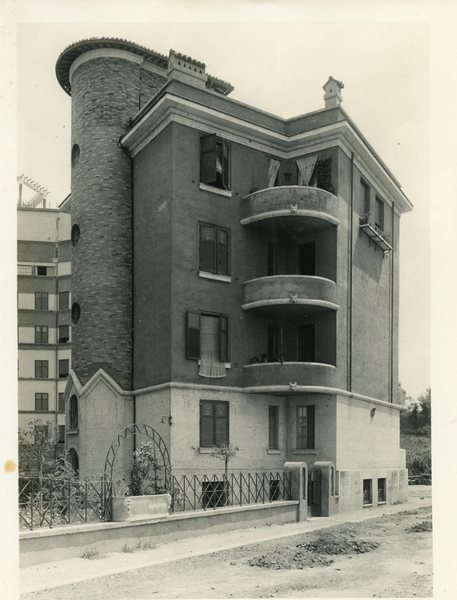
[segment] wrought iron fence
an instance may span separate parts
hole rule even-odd
[[[43,478],[26,476],[19,478],[19,528],[27,528],[31,530],[45,526],[51,527],[59,525],[109,520],[111,504],[111,484],[102,479],[79,480],[74,478]]]
[[[291,496],[291,483],[290,472],[272,472],[268,473],[242,473],[223,475],[191,475],[171,476],[172,512],[177,512],[204,509],[214,509],[225,506],[239,506],[247,504],[266,503],[282,500],[289,500]]]

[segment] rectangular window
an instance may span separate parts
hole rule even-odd
[[[315,276],[315,242],[313,241],[308,243],[298,245],[298,274],[303,275]]]
[[[42,276],[46,276],[48,271],[48,268],[45,266],[38,266],[37,265],[36,270],[37,275]]]
[[[282,353],[281,343],[282,331],[280,327],[276,324],[268,324],[268,362],[274,362],[280,360]]]
[[[48,310],[48,292],[35,292],[35,310]]]
[[[35,343],[38,344],[48,344],[48,327],[46,326],[35,326]]]
[[[48,411],[48,393],[35,393],[35,410],[38,411]]]
[[[269,411],[269,438],[268,449],[279,449],[279,407],[276,405],[272,405],[268,407]]]
[[[48,377],[48,361],[46,360],[35,360],[35,378],[43,379],[47,379]]]
[[[228,190],[230,189],[230,148],[228,143],[218,138],[215,134],[200,137],[200,181],[208,185]]]
[[[187,318],[186,353],[188,359],[198,360],[202,358],[211,358],[224,363],[229,361],[229,344],[228,317],[224,315],[208,315],[201,313],[197,313],[188,311]]]
[[[62,291],[64,292],[59,292],[59,310],[62,310],[69,309],[69,291]]]
[[[65,425],[58,425],[58,442],[60,443],[64,443],[65,441]]]
[[[371,505],[372,503],[372,480],[370,479],[364,479],[363,482],[363,505]]]
[[[63,359],[59,360],[58,368],[59,372],[59,378],[64,378],[68,376],[69,374],[69,360],[67,359]]]
[[[62,413],[66,412],[65,411],[65,407],[64,394],[63,392],[59,392],[58,395],[58,411]]]
[[[62,325],[58,327],[59,333],[58,343],[68,343],[70,340],[69,325]]]
[[[363,180],[360,181],[361,185],[361,215],[364,217],[368,217],[370,214],[370,186]]]
[[[211,447],[219,444],[228,443],[229,439],[229,403],[225,401],[214,401],[202,400],[200,403],[200,447]]]
[[[33,273],[33,267],[30,265],[23,265],[19,264],[18,267],[18,272],[17,270],[18,275],[32,275]]]
[[[375,220],[375,224],[379,229],[384,230],[384,203],[380,198],[376,197],[376,207]]]
[[[223,275],[230,275],[230,269],[229,259],[230,249],[230,232],[228,229],[212,225],[200,223],[199,230],[199,238],[200,242],[199,255],[199,269],[206,272]]]
[[[315,445],[314,435],[315,427],[315,406],[296,406],[296,449],[314,449]]]
[[[386,480],[385,478],[381,478],[377,480],[378,488],[378,504],[381,503],[386,502]]]
[[[314,323],[307,323],[299,326],[298,331],[298,361],[303,362],[315,362],[315,338]]]
[[[49,438],[49,429],[48,425],[35,425],[34,428],[34,441],[36,445],[39,445]]]

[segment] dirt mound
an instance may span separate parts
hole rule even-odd
[[[327,555],[356,554],[360,554],[372,551],[379,546],[379,542],[368,541],[361,539],[356,539],[353,534],[339,534],[324,532],[314,540],[303,544],[299,544],[297,547],[304,548],[309,551],[320,554]]]
[[[353,533],[341,532],[339,534],[324,532],[311,541],[281,548],[277,550],[251,558],[248,562],[249,565],[270,569],[298,569],[327,566],[335,561],[329,556],[359,554],[372,551],[380,545],[376,542],[357,539]]]
[[[405,531],[413,533],[425,532],[432,531],[432,521],[430,520],[426,520],[422,522],[405,529]]]

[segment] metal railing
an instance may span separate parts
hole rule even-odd
[[[172,512],[213,509],[226,506],[239,506],[258,503],[268,503],[283,500],[289,500],[291,496],[291,483],[290,472],[273,472],[265,473],[233,473],[226,475],[191,475],[171,476]]]
[[[110,519],[111,496],[111,484],[102,479],[81,480],[70,478],[43,478],[26,476],[19,478],[19,528],[32,530],[36,528],[99,521],[105,521]]]

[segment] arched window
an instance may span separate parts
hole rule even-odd
[[[76,475],[80,474],[79,473],[79,460],[78,455],[75,449],[71,447],[68,451],[67,456],[68,461],[70,464]]]
[[[80,318],[81,314],[81,309],[79,303],[75,302],[72,305],[71,314],[72,322],[75,326],[77,324]]]
[[[77,398],[74,394],[70,399],[70,430],[73,430],[78,428],[78,402]]]

